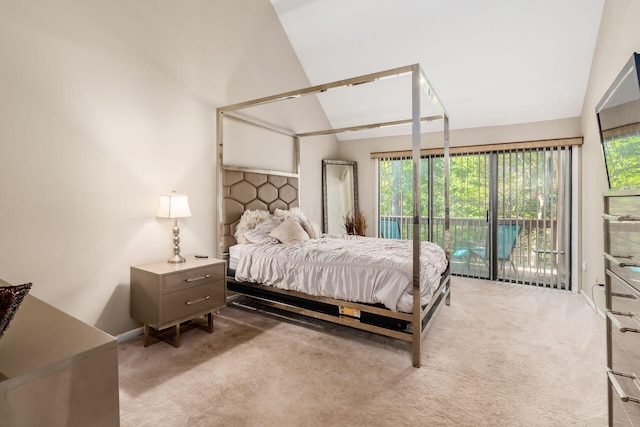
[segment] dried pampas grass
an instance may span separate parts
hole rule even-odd
[[[344,219],[345,229],[348,235],[355,235],[364,236],[366,229],[366,219],[364,215],[360,210],[355,213],[351,212],[345,215]]]

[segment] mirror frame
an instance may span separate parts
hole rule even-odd
[[[329,220],[328,219],[328,208],[327,185],[327,165],[337,165],[352,166],[353,174],[353,195],[354,199],[353,204],[355,213],[359,211],[358,200],[358,188],[357,165],[357,161],[335,160],[326,160],[322,159],[322,177],[323,199],[323,232],[328,233]]]

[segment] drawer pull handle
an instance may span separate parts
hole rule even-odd
[[[613,324],[615,328],[619,330],[622,333],[631,332],[636,333],[640,333],[640,329],[636,328],[628,327],[623,326],[619,320],[616,316],[629,317],[639,323],[638,318],[634,313],[629,312],[625,312],[613,311],[606,308],[606,314],[607,316]]]
[[[607,367],[607,375],[612,387],[614,388],[620,399],[624,402],[630,402],[640,403],[640,399],[627,395],[620,385],[616,377],[616,376],[625,377],[631,379],[636,388],[640,391],[640,382],[637,377],[634,373],[626,373],[614,371]]]
[[[194,278],[186,279],[187,282],[193,282],[203,280],[209,278],[210,276],[211,275],[207,274],[206,275]]]
[[[192,301],[187,301],[186,304],[187,305],[195,304],[196,303],[205,301],[210,299],[210,296],[207,295],[206,297],[202,298]]]

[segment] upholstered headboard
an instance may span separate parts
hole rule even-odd
[[[234,169],[224,169],[223,174],[223,235],[222,242],[223,252],[227,252],[229,247],[236,243],[234,234],[240,218],[245,210],[250,209],[268,210],[273,213],[276,208],[283,209],[289,209],[299,207],[298,190],[298,184],[299,180],[297,176],[281,175],[274,173],[251,172]]]

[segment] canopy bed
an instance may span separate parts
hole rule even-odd
[[[245,295],[268,306],[411,342],[413,366],[420,367],[421,342],[440,307],[450,302],[449,233],[449,135],[448,115],[418,64],[407,66],[217,108],[218,256],[228,261],[227,287],[233,293],[228,302]],[[340,135],[346,132],[365,131],[405,125],[411,127],[413,170],[413,240],[395,240],[321,233],[316,221],[306,217],[299,208],[300,146],[302,139],[322,135]],[[268,121],[264,108],[315,95],[319,97],[340,88],[345,93],[352,90],[362,91],[362,86],[401,77],[409,87],[403,92],[409,94],[409,118],[393,115],[387,120],[316,130],[294,131]],[[420,239],[420,163],[421,135],[425,126],[441,122],[445,161],[445,203],[444,248]],[[246,125],[285,137],[291,144],[293,170],[280,171],[224,162],[223,148],[231,130]],[[434,111],[432,115],[420,114],[425,111]]]

